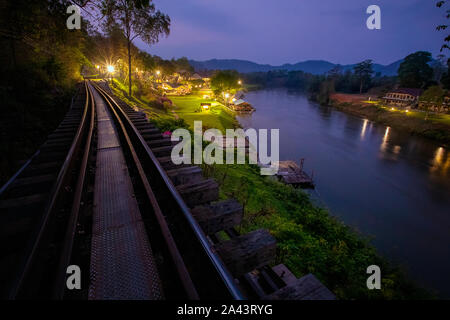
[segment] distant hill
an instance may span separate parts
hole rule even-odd
[[[191,60],[189,61],[195,70],[221,70],[234,69],[241,73],[260,72],[265,72],[275,70],[302,71],[314,74],[323,74],[327,72],[337,65],[337,64],[322,60],[310,60],[293,64],[284,64],[280,66],[274,66],[266,64],[260,64],[245,60],[231,59],[212,59],[205,61],[199,61]],[[373,68],[376,73],[379,72],[383,75],[391,76],[396,75],[402,60],[399,60],[388,65],[374,64]],[[343,71],[352,70],[355,64],[349,65],[342,65]]]

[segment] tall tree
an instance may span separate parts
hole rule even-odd
[[[360,82],[360,94],[362,93],[363,87],[364,84],[369,82],[372,75],[374,71],[373,72],[372,66],[373,64],[371,59],[360,62],[353,69],[355,74],[358,78]]]
[[[123,32],[127,42],[128,62],[129,94],[131,96],[132,92],[132,70],[131,47],[134,40],[138,38],[148,44],[153,44],[159,41],[160,36],[169,34],[170,30],[170,18],[166,15],[157,10],[151,0],[104,0],[103,5],[103,12],[107,17],[108,24],[114,23],[120,26]]]
[[[237,71],[233,70],[224,70],[222,71],[217,71],[211,79],[211,86],[214,92],[217,96],[226,91],[232,91],[238,89],[240,86],[238,82],[239,80],[239,75]]]
[[[407,56],[401,64],[398,70],[398,75],[400,86],[404,87],[417,88],[423,88],[432,80],[433,74],[433,69],[429,66],[429,62],[432,60],[431,53],[423,51],[419,51],[414,53]]]

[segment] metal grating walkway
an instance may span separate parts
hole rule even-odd
[[[97,109],[97,128],[98,144],[94,195],[93,230],[91,254],[89,300],[104,299],[163,299],[160,281],[137,202],[134,195],[131,181],[120,144],[119,138],[110,113],[104,101],[97,91],[93,89],[94,96]]]

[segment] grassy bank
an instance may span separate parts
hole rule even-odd
[[[223,132],[227,128],[234,128],[238,127],[238,123],[234,117],[234,113],[217,101],[207,99],[203,99],[200,95],[193,94],[186,96],[168,96],[172,101],[174,105],[173,108],[174,112],[181,118],[185,120],[188,125],[193,129],[193,121],[202,121],[204,130],[208,128],[217,128]],[[202,111],[200,105],[202,103],[211,103],[211,108],[207,111]]]
[[[406,112],[395,109],[375,103],[360,103],[338,102],[332,100],[331,105],[342,111],[356,115],[380,123],[409,132],[412,134],[423,136],[437,141],[446,145],[450,145],[450,115],[442,114],[435,114],[429,113],[428,116],[425,112],[413,111]]]
[[[234,116],[234,113],[218,102],[208,99],[203,99],[200,95],[194,94],[186,96],[167,96],[172,101],[173,105],[168,108],[165,108],[144,97],[139,98],[135,96],[129,97],[127,86],[115,78],[114,85],[110,86],[116,96],[131,106],[137,106],[148,115],[149,119],[157,125],[161,130],[173,130],[179,127],[193,128],[194,121],[202,121],[203,129],[216,128],[224,132],[226,128],[235,128],[239,125]],[[199,104],[204,102],[211,103],[211,109],[207,111],[202,111]]]
[[[277,239],[277,256],[274,264],[284,263],[298,278],[310,272],[315,275],[341,299],[411,299],[428,298],[429,294],[419,289],[409,281],[402,271],[392,266],[384,259],[378,255],[374,247],[370,245],[366,239],[331,216],[328,211],[313,204],[305,192],[280,183],[271,177],[261,176],[258,167],[254,165],[203,165],[204,176],[213,177],[220,184],[220,199],[235,198],[244,206],[244,217],[242,225],[238,227],[242,234],[260,228],[266,228]],[[194,120],[202,120],[205,126],[222,129],[235,127],[236,123],[232,114],[219,105],[214,105],[210,113],[196,112],[202,99],[198,96],[170,97],[174,103],[173,109],[177,116],[170,110],[157,110],[143,101],[135,98],[127,98],[125,93],[119,88],[113,88],[116,95],[132,105],[138,105],[150,115],[152,120],[164,130],[168,127],[174,128],[183,124],[191,128]],[[366,286],[367,275],[366,271],[367,267],[374,264],[380,266],[382,273],[382,290],[368,290]]]

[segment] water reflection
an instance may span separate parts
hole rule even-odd
[[[387,143],[389,138],[390,127],[386,127],[386,128],[380,149],[382,152],[386,152]]]
[[[450,298],[450,277],[442,278],[450,269],[450,168],[450,156],[449,151],[431,141],[363,119],[345,114],[329,107],[323,107],[308,101],[305,96],[280,90],[272,91],[268,90],[248,93],[246,99],[256,107],[256,113],[238,118],[242,126],[267,129],[280,128],[280,160],[293,160],[306,157],[305,170],[314,170],[318,197],[332,212],[346,223],[355,227],[361,232],[374,237],[373,242],[381,252],[392,259],[405,265],[419,282],[441,290]]]
[[[447,156],[447,152],[445,151],[443,147],[439,147],[435,152],[434,159],[433,157],[432,165],[430,168],[430,173],[433,175],[439,174],[440,175],[446,176],[450,167],[450,157]]]
[[[361,140],[364,140],[364,137],[366,132],[368,121],[369,120],[365,119],[364,120],[361,132]]]

